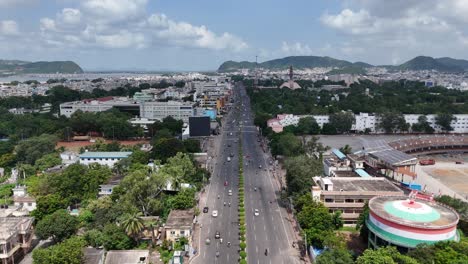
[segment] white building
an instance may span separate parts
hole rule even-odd
[[[375,132],[376,130],[376,124],[377,122],[376,117],[374,114],[364,113],[360,113],[359,115],[355,115],[355,122],[352,127],[352,130],[359,131],[364,131],[369,128],[370,132]]]
[[[13,193],[13,197],[14,205],[18,207],[18,208],[22,210],[26,210],[30,212],[36,209],[36,200],[35,198],[28,195],[26,186],[18,185],[12,189]]]
[[[161,120],[168,116],[170,116],[176,119],[182,120],[187,123],[189,118],[195,115],[194,107],[194,103],[190,102],[184,103],[186,102],[169,101],[167,102],[145,102],[141,103],[140,108],[140,117],[155,120]]]
[[[95,163],[97,163],[101,165],[105,165],[112,168],[114,164],[123,159],[128,157],[133,153],[131,152],[85,152],[79,155],[80,164],[89,165]]]
[[[358,132],[363,132],[367,130],[372,133],[382,133],[383,131],[378,128],[379,120],[378,116],[373,113],[360,113],[355,116],[355,122],[352,126],[351,130]],[[283,127],[292,125],[297,126],[301,118],[307,117],[311,115],[296,116],[289,114],[282,114],[273,119],[268,120],[267,125],[273,129],[276,133],[283,131]],[[453,130],[449,133],[468,133],[468,114],[457,114],[453,116],[457,119],[451,123]],[[426,115],[428,123],[434,129],[436,133],[444,132],[439,125],[436,124],[436,115],[430,114],[431,115]],[[411,126],[416,123],[418,123],[418,119],[422,114],[404,114],[405,121]],[[329,115],[313,115],[312,117],[316,120],[317,123],[322,129],[324,124],[329,123]]]
[[[79,154],[71,151],[66,151],[60,154],[60,155],[62,162],[63,165],[69,165],[78,162],[79,158]]]

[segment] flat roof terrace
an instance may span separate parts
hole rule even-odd
[[[397,187],[385,178],[372,178],[350,177],[344,178],[332,178],[331,181],[333,184],[333,190],[338,191],[342,190],[347,192],[351,191],[358,192],[402,192],[402,190]]]

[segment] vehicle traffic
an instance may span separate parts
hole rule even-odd
[[[212,213],[212,217],[217,217],[218,215],[218,210],[213,210]]]

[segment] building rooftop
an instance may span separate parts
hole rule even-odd
[[[333,149],[332,151],[340,160],[344,160],[346,158],[346,154],[345,156],[341,151],[337,149]]]
[[[84,264],[100,264],[100,262],[104,257],[104,251],[103,249],[87,248],[82,249],[84,256]]]
[[[385,178],[375,177],[369,178],[353,177],[339,178],[335,177],[333,178],[324,178],[324,180],[329,179],[333,186],[333,191],[341,192],[339,191],[343,189],[343,192],[398,192],[403,193],[403,191],[401,190]]]
[[[194,213],[195,212],[191,209],[192,210],[171,210],[167,219],[165,227],[168,228],[174,228],[191,227],[193,223]]]
[[[407,196],[381,196],[379,197],[375,197],[369,201],[369,207],[372,213],[374,213],[381,218],[399,224],[424,229],[443,229],[457,225],[459,218],[458,214],[453,209],[433,201],[428,201],[416,198],[411,201]]]
[[[132,154],[132,152],[85,152],[79,155],[80,158],[100,158],[98,159],[105,158],[126,158]]]
[[[361,169],[356,169],[355,172],[360,176],[364,178],[371,177],[365,170]]]
[[[149,250],[110,250],[112,251],[108,251],[106,257],[105,264],[131,264],[148,263],[149,254]]]
[[[369,140],[361,139],[364,151],[364,152],[391,166],[397,166],[407,162],[416,163],[418,159],[401,151],[397,150],[393,148],[384,140],[375,140],[371,141]]]
[[[29,229],[31,226],[33,222],[34,218],[32,217],[0,217],[0,241],[3,240],[7,240],[9,237],[17,232],[23,232]]]

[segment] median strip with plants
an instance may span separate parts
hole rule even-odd
[[[239,255],[240,255],[239,262],[241,264],[247,264],[246,241],[246,229],[245,218],[244,195],[244,186],[243,163],[242,142],[242,138],[240,135],[239,140],[239,185],[238,189],[239,209],[238,207],[239,215],[239,248],[240,246]]]

